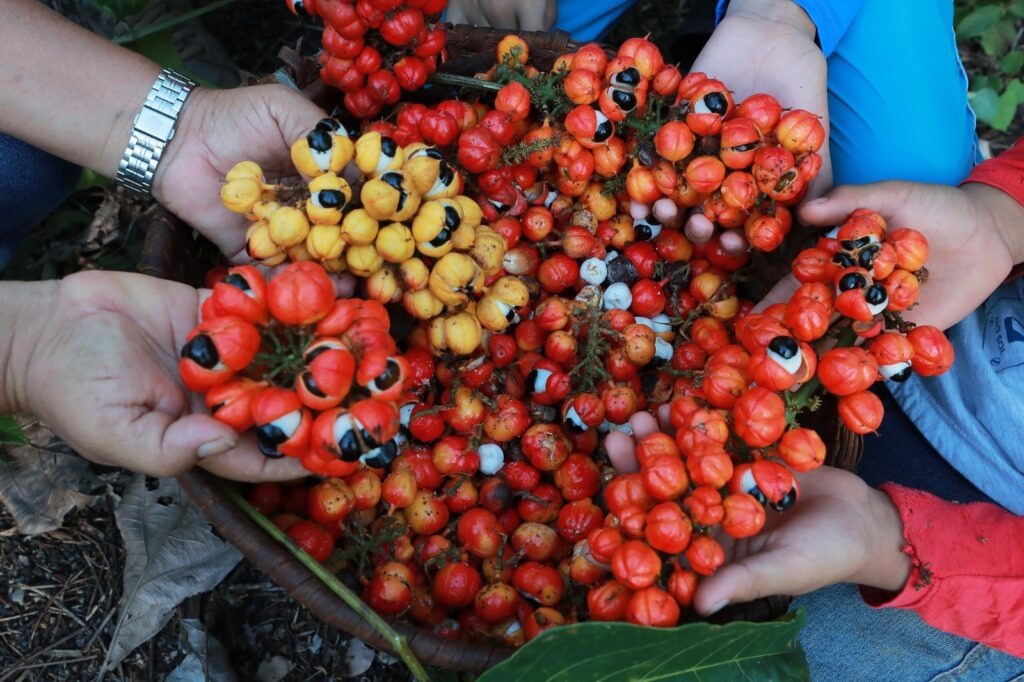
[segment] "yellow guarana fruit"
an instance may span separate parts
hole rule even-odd
[[[353,157],[353,144],[347,133],[339,123],[330,119],[323,119],[310,133],[294,142],[291,147],[291,159],[297,170],[307,177],[315,177],[327,172],[340,173]]]
[[[304,212],[294,207],[284,206],[273,212],[269,219],[270,235],[274,242],[286,249],[302,242],[306,239],[310,227],[309,222]]]
[[[383,266],[384,262],[380,255],[372,244],[363,246],[351,246],[347,248],[344,254],[348,268],[352,273],[360,277],[368,277],[376,272]]]
[[[444,306],[428,289],[423,289],[416,291],[406,291],[402,297],[403,306],[408,313],[417,319],[424,320],[431,320],[442,313]]]
[[[480,347],[482,332],[480,323],[475,315],[469,312],[462,312],[444,318],[444,339],[448,350],[457,355],[468,355],[476,351]]]
[[[287,253],[289,261],[294,262],[310,261],[315,260],[311,253],[306,248],[304,242],[293,246],[287,249]]]
[[[263,172],[260,166],[256,163],[252,161],[241,161],[233,166],[227,173],[225,179],[228,181],[239,179],[252,179],[257,181],[261,184],[265,182]]]
[[[477,304],[475,313],[482,326],[490,331],[501,333],[514,321],[516,315],[515,308],[487,293]]]
[[[394,139],[383,135],[377,131],[368,131],[357,139],[354,146],[355,163],[362,173],[371,176],[377,176],[387,171],[400,169],[404,161],[404,154],[401,148]]]
[[[457,195],[463,184],[461,178],[460,173],[445,162],[442,162],[439,167],[438,176],[432,187],[424,196],[429,199],[453,198]]]
[[[365,280],[365,289],[369,298],[385,304],[397,301],[402,297],[402,291],[397,278],[392,268],[388,267],[383,267]]]
[[[257,180],[250,178],[237,178],[228,181],[221,187],[220,196],[222,203],[229,211],[242,214],[249,214],[253,208],[263,197],[263,191],[262,184]]]
[[[361,246],[373,244],[379,229],[379,223],[363,209],[356,209],[346,214],[341,225],[342,237],[348,244]]]
[[[328,272],[338,274],[347,271],[348,268],[347,263],[343,256],[338,258],[323,261],[322,264]]]
[[[332,173],[326,173],[313,179],[309,184],[310,197],[306,202],[306,212],[311,222],[318,224],[337,225],[341,221],[343,213],[352,197],[352,189],[344,179]]]
[[[251,224],[246,233],[246,250],[250,258],[265,265],[272,266],[282,263],[287,257],[285,250],[273,241],[270,235],[269,225],[265,220]]]
[[[313,225],[310,230],[305,243],[306,250],[317,260],[324,261],[338,259],[344,250],[346,244],[341,235],[341,228],[336,225]]]
[[[528,286],[521,278],[513,276],[503,276],[493,283],[487,293],[493,296],[505,303],[517,308],[527,305],[530,299],[530,294]]]
[[[428,285],[430,270],[422,259],[415,257],[411,257],[402,262],[399,266],[399,276],[404,288],[409,291],[418,291],[426,289]]]
[[[418,251],[429,257],[438,258],[450,252],[454,246],[451,238],[461,225],[462,219],[461,209],[457,203],[448,199],[423,202],[413,221],[412,232]]]
[[[379,230],[375,242],[375,246],[378,252],[385,261],[392,263],[401,263],[415,255],[415,243],[410,229],[401,223],[390,223]]]
[[[486,276],[491,276],[502,269],[504,256],[507,250],[507,244],[504,238],[497,232],[488,226],[481,225],[475,229],[475,238],[470,255]]]
[[[400,171],[389,171],[365,182],[360,193],[362,207],[376,220],[402,222],[415,216],[420,206],[420,194],[413,189]]]
[[[425,195],[431,191],[438,180],[442,165],[446,165],[441,154],[438,150],[419,143],[415,143],[405,148],[405,158],[401,170],[419,193]]]
[[[468,255],[453,252],[445,255],[434,264],[428,282],[429,289],[444,304],[450,306],[458,306],[466,304],[469,300],[469,294],[475,292],[480,286],[482,282],[482,276],[477,265]]]
[[[280,208],[280,204],[275,201],[268,201],[264,200],[256,203],[252,208],[248,216],[252,220],[268,220],[273,213]]]
[[[448,350],[444,323],[446,318],[442,317],[432,317],[427,329],[427,338],[431,349],[435,354],[439,355]]]
[[[453,198],[461,207],[463,214],[463,223],[468,224],[475,228],[481,224],[483,220],[483,216],[482,211],[478,203],[473,199],[464,195],[458,195]]]

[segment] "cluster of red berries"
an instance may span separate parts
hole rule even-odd
[[[212,271],[207,280],[213,291],[202,307],[202,321],[188,336],[179,361],[179,371],[187,388],[205,395],[205,404],[214,417],[241,433],[253,429],[258,447],[266,457],[296,457],[308,471],[329,476],[342,476],[365,466],[386,467],[398,453],[399,416],[397,402],[417,377],[429,376],[434,366],[428,354],[426,367],[398,354],[387,312],[378,302],[335,298],[334,284],[320,264],[306,262],[289,265],[267,283],[258,268],[246,265]]]
[[[344,92],[344,105],[352,115],[358,118],[369,118],[377,115],[383,107],[397,104],[403,91],[414,92],[423,86],[444,53],[447,33],[436,21],[446,5],[446,0],[287,0],[288,7],[295,13],[321,17],[325,23],[322,38],[323,51],[320,56],[322,81]]]

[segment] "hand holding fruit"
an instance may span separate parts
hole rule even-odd
[[[324,115],[320,109],[299,94],[282,86],[268,85],[221,91],[198,89],[190,96],[174,138],[168,146],[154,180],[153,195],[179,217],[201,232],[230,257],[244,249],[246,222],[223,207],[218,193],[226,174],[239,158],[250,159],[259,164],[268,178],[295,176],[295,171],[290,156],[290,143],[306,133]]]
[[[260,455],[252,441],[242,440],[230,427],[206,414],[196,397],[185,393],[178,375],[178,351],[198,318],[200,293],[190,287],[132,274],[90,272],[73,275],[58,283],[5,285],[19,290],[3,296],[10,309],[23,292],[34,299],[10,328],[16,330],[6,364],[5,394],[10,409],[29,411],[41,417],[79,453],[101,464],[120,466],[158,476],[175,476],[198,463],[221,476],[246,480],[285,480],[304,474],[297,462],[270,460]]]
[[[449,0],[447,9],[446,20],[455,24],[468,24],[498,28],[516,29],[524,31],[545,31],[551,29],[558,17],[558,7],[557,0],[521,0],[515,3],[504,0]]]

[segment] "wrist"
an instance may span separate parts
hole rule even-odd
[[[30,407],[28,375],[34,351],[42,337],[42,330],[46,320],[51,318],[59,283],[54,281],[33,283],[19,282],[3,282],[0,286],[0,328],[8,331],[0,339],[0,410],[0,414],[29,411]]]
[[[898,592],[903,588],[910,573],[911,563],[909,556],[903,551],[905,543],[902,520],[896,507],[891,498],[884,492],[871,488],[868,492],[868,515],[870,522],[870,539],[865,564],[852,578],[852,582],[890,592]]]
[[[201,140],[204,122],[207,118],[206,113],[209,98],[218,91],[196,86],[189,94],[180,113],[174,135],[171,140],[167,143],[153,177],[150,193],[160,203],[167,204],[163,185],[169,171],[179,160],[182,149],[190,145],[191,140]]]
[[[770,22],[790,27],[814,41],[817,31],[816,27],[808,15],[801,7],[791,0],[731,0],[726,11],[726,18],[735,18],[740,17]]]
[[[1009,194],[995,187],[983,183],[968,182],[961,188],[973,203],[983,223],[982,229],[987,229],[1000,236],[1014,265],[1024,262],[1024,206]]]

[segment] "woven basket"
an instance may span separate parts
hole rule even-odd
[[[263,532],[247,515],[224,495],[215,478],[197,468],[178,477],[181,484],[217,531],[300,604],[328,624],[386,651],[389,647],[378,633],[275,540]],[[201,286],[206,270],[217,260],[216,250],[202,238],[194,239],[192,230],[164,210],[150,212],[140,264],[142,274]],[[443,638],[405,622],[394,622],[395,629],[407,639],[415,655],[426,665],[466,672],[481,672],[508,657],[514,650],[505,647]],[[494,62],[494,48],[507,31],[459,25],[448,29],[449,59],[440,70],[465,75],[487,70]],[[816,413],[814,426],[822,436],[830,455],[827,463],[854,471],[862,451],[862,439],[841,426],[834,404],[827,404]],[[323,85],[318,76],[316,61],[285,47],[279,55],[289,78],[312,100],[330,111],[337,102],[337,93]],[[713,616],[713,623],[736,620],[765,621],[784,614],[791,598],[779,595],[728,607]],[[557,57],[578,48],[563,31],[547,33],[518,33],[531,47],[531,63],[548,69]],[[279,76],[271,75],[258,82],[279,81]]]

